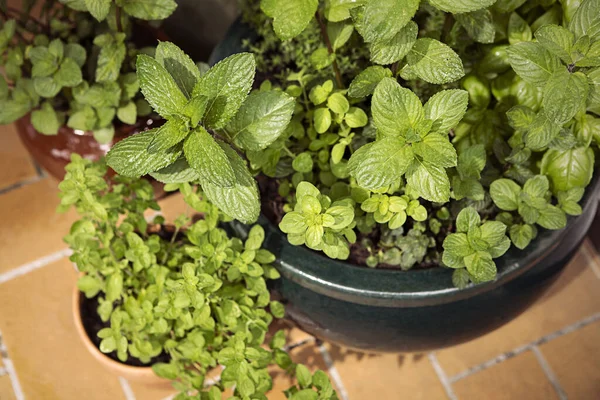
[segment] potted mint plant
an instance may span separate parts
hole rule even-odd
[[[279,276],[272,264],[276,256],[261,247],[265,231],[258,225],[251,229],[246,241],[229,237],[219,223],[229,220],[199,192],[189,189],[185,196],[187,203],[202,216],[195,222],[183,214],[170,225],[160,215],[148,223],[144,217],[144,210],[161,211],[153,197],[152,187],[147,181],[118,176],[105,180],[107,168],[103,162],[95,163],[73,154],[64,180],[60,183],[61,211],[75,207],[81,216],[73,225],[65,240],[74,252],[71,258],[81,272],[73,298],[73,310],[76,327],[87,348],[99,362],[118,376],[149,385],[164,385],[171,381],[180,394],[175,399],[219,399],[228,390],[233,399],[266,399],[265,393],[273,387],[267,367],[276,364],[299,381],[286,392],[291,399],[338,399],[327,376],[322,370],[313,374],[303,365],[294,364],[284,349],[286,340],[282,330],[267,338],[267,331],[274,317],[283,317],[283,304],[271,300],[266,281]],[[213,380],[206,379],[212,372]]]
[[[38,0],[26,2],[22,10],[4,4],[0,5],[0,52],[4,73],[0,80],[0,124],[16,122],[20,138],[35,160],[52,175],[61,179],[72,152],[88,157],[97,159],[105,154],[112,143],[156,123],[155,119],[150,117],[151,109],[139,93],[139,85],[135,73],[135,60],[138,54],[150,52],[160,34],[154,22],[168,17],[177,8],[174,0],[157,0],[150,7],[143,1],[132,0],[114,2],[110,0],[93,1]]]
[[[148,173],[161,181],[178,185],[197,184],[223,212],[242,223],[254,223],[262,206],[261,222],[266,232],[265,246],[277,256],[276,265],[283,278],[276,283],[292,319],[317,336],[357,348],[387,351],[418,351],[451,345],[476,337],[510,320],[528,307],[559,274],[582,241],[596,209],[597,178],[593,179],[599,127],[600,8],[597,1],[552,3],[470,0],[457,2],[405,0],[337,1],[268,0],[242,3],[242,18],[212,57],[217,63],[205,73],[199,73],[187,57],[178,55],[178,67],[144,55],[137,58],[141,91],[154,109],[168,121],[164,127],[120,143],[108,154],[107,163],[122,175],[137,176]],[[243,224],[233,223],[242,236],[249,230]],[[252,177],[259,174],[260,187]]]

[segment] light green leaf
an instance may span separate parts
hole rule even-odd
[[[407,172],[407,182],[410,186],[420,197],[433,202],[445,203],[449,200],[450,192],[450,183],[446,171],[442,168],[431,164],[425,161],[422,162],[418,161],[411,164]]]
[[[418,8],[419,4],[419,0],[374,0],[366,3],[360,15],[359,27],[360,26],[359,32],[367,43],[372,43],[378,41],[391,39],[411,20]]]
[[[317,392],[311,389],[303,389],[293,394],[290,398],[290,400],[317,400],[319,396]]]
[[[122,0],[123,7],[123,11],[135,18],[146,20],[161,20],[167,18],[173,13],[177,6],[177,3],[173,0]]]
[[[448,46],[434,39],[428,38],[419,38],[408,54],[407,59],[412,71],[420,78],[430,83],[437,84],[442,84],[456,81],[465,75],[462,62],[459,56]]]
[[[54,78],[57,84],[64,87],[73,87],[79,85],[82,81],[82,73],[80,68],[74,60],[70,58],[65,58],[62,62],[58,70],[54,76]]]
[[[456,220],[456,224],[457,232],[462,233],[466,233],[478,227],[481,223],[481,219],[478,212],[472,207],[467,207],[462,209],[458,215]]]
[[[326,132],[330,127],[332,122],[332,118],[330,110],[326,108],[322,107],[316,109],[313,116],[314,128],[317,133],[321,134]]]
[[[501,222],[497,221],[487,221],[481,225],[481,237],[491,248],[501,243],[505,238],[506,229],[506,225]]]
[[[587,99],[589,87],[586,76],[580,72],[572,73],[563,70],[554,73],[546,85],[542,104],[544,108],[546,117],[555,123],[561,125],[569,121],[576,115],[578,111],[584,108]]]
[[[523,187],[523,192],[528,194],[530,196],[536,198],[543,198],[549,189],[549,183],[548,178],[544,175],[536,175],[526,181]]]
[[[124,41],[124,34],[118,33],[114,35],[108,34],[100,35],[94,40],[94,44],[101,47],[100,52],[98,56],[98,60],[95,77],[97,82],[111,82],[116,81],[120,74],[121,67],[125,58],[126,52],[126,47]]]
[[[327,20],[333,22],[338,22],[343,21],[350,18],[350,10],[354,8],[358,7],[362,5],[367,1],[364,0],[327,0],[325,3],[325,9],[324,13]]]
[[[134,102],[132,101],[121,107],[117,111],[117,116],[119,120],[126,124],[133,125],[137,120],[137,108]]]
[[[172,43],[168,42],[160,42],[156,49],[155,59],[162,65],[163,65],[173,78],[181,90],[188,99],[190,98],[195,86],[201,75],[198,68],[191,58],[178,47]]]
[[[593,40],[600,39],[600,3],[596,0],[583,0],[574,15],[569,25],[569,30],[575,34],[577,38],[587,35]]]
[[[485,191],[482,185],[477,179],[473,178],[467,178],[463,180],[458,176],[454,176],[452,182],[452,187],[455,200],[460,200],[466,197],[467,198],[472,200],[479,201],[484,200],[485,196]]]
[[[233,187],[227,188],[215,185],[208,182],[202,182],[202,188],[210,201],[216,205],[226,214],[244,223],[252,223],[256,221],[260,212],[260,205],[258,189],[255,181],[249,171],[243,159],[232,149],[227,145],[223,143],[219,143],[228,158],[231,165],[234,171],[236,180]]]
[[[44,102],[39,110],[34,110],[31,114],[31,122],[36,131],[43,134],[48,135],[56,135],[61,125],[61,123],[54,109],[50,103]]]
[[[562,126],[555,123],[548,118],[542,109],[536,116],[529,127],[525,137],[525,142],[526,146],[535,151],[543,150],[559,133]]]
[[[236,115],[227,125],[226,130],[231,138],[239,147],[249,150],[257,151],[265,148],[279,138],[286,128],[290,121],[295,107],[295,102],[293,98],[285,93],[280,91],[262,91],[250,94]]]
[[[348,101],[344,95],[340,93],[334,93],[327,99],[327,107],[332,111],[337,114],[342,115],[346,115],[344,114],[349,111],[350,105]]]
[[[594,153],[591,148],[581,147],[563,151],[552,149],[548,150],[544,155],[541,166],[541,173],[547,175],[551,181],[553,191],[567,191],[576,187],[586,187],[589,183],[592,177],[594,168]]]
[[[157,171],[175,162],[182,153],[181,147],[177,146],[161,152],[153,153],[148,153],[147,149],[156,133],[157,129],[152,129],[147,131],[141,132],[116,143],[106,156],[107,164],[119,174],[124,176],[133,177],[139,177],[154,171]]]
[[[466,233],[455,233],[453,234],[449,234],[444,240],[443,244],[444,252],[462,260],[462,258],[469,255],[473,253],[473,251],[470,246],[467,237]],[[465,264],[461,264],[457,266],[446,264],[450,267],[455,268],[462,268]]]
[[[522,250],[526,248],[534,237],[534,232],[532,226],[527,224],[515,224],[510,227],[509,233],[511,240],[516,247]]]
[[[137,61],[137,74],[141,90],[145,98],[155,111],[164,118],[166,118],[173,114],[180,112],[187,102],[186,96],[182,93],[177,84],[165,68],[156,60],[146,55],[139,55]]]
[[[34,89],[37,94],[42,97],[48,98],[52,98],[56,96],[61,90],[61,86],[51,77],[37,77],[39,78],[34,78],[33,83]]]
[[[430,98],[424,106],[425,118],[432,120],[434,122],[430,132],[447,134],[451,129],[455,128],[463,117],[467,109],[469,97],[467,91],[455,89],[450,90],[444,90],[437,93]]]
[[[454,13],[462,13],[474,11],[484,8],[486,8],[490,6],[496,2],[496,0],[430,0],[430,3],[435,7],[443,11]]]
[[[162,126],[158,127],[153,139],[147,149],[149,153],[153,153],[165,150],[183,141],[188,135],[190,131],[185,120],[177,116],[175,116],[164,123]]]
[[[192,168],[189,165],[184,157],[180,157],[176,162],[166,167],[154,172],[149,173],[152,177],[160,182],[168,184],[169,183],[182,183],[198,181],[200,179],[200,175]]]
[[[559,58],[548,51],[541,44],[532,42],[521,42],[509,47],[507,53],[509,57],[509,61],[513,69],[521,78],[527,82],[537,86],[544,86],[547,81],[551,78],[552,74],[560,69],[566,68],[561,65]]]
[[[110,10],[111,0],[85,0],[85,4],[90,14],[99,21],[103,21],[107,16]]]
[[[269,1],[261,0],[261,7],[267,15],[273,18],[273,28],[277,36],[282,40],[289,40],[301,34],[314,17],[318,7],[318,0],[271,0]]]
[[[458,14],[455,15],[456,20],[463,26],[471,38],[477,42],[482,43],[493,43],[494,41],[496,30],[493,21],[492,15],[490,11],[486,9],[482,9],[476,11]]]
[[[460,175],[463,179],[469,177],[469,178],[480,179],[480,172],[484,169],[486,162],[486,152],[484,147],[481,143],[476,145],[471,146],[461,151],[458,157],[458,165],[457,169]]]
[[[482,251],[479,251],[464,258],[464,262],[473,282],[478,283],[492,281],[496,278],[497,270],[495,263],[494,263],[490,254]]]
[[[551,53],[556,55],[561,58],[561,60],[567,64],[572,63],[571,52],[575,39],[573,34],[567,29],[557,25],[544,25],[535,32],[535,36],[539,43]]]
[[[320,47],[311,54],[310,59],[312,66],[317,70],[321,70],[331,65],[335,59],[335,55],[329,52],[328,48],[324,47]]]
[[[215,129],[223,128],[227,123],[236,113],[246,98],[252,86],[255,73],[255,63],[254,56],[249,53],[240,53],[226,58],[218,63],[202,76],[195,87],[193,92],[193,96],[203,95],[209,97],[209,102],[206,109],[204,120],[208,127]]]
[[[68,120],[67,125],[71,128],[84,131],[88,131],[93,130],[95,126],[97,121],[97,116],[93,109],[89,106],[85,106],[85,107],[71,115]]]
[[[362,71],[354,78],[349,87],[348,96],[356,98],[361,98],[372,94],[377,86],[384,78],[393,76],[389,69],[379,66],[370,66]]]
[[[298,382],[302,388],[306,388],[311,386],[312,382],[312,377],[310,372],[307,367],[301,364],[298,364],[295,371],[296,377],[298,380]]]
[[[21,103],[13,100],[11,101],[0,101],[0,124],[6,124],[11,123],[17,120],[27,114],[31,109],[31,105],[27,103]]]
[[[64,57],[69,58],[75,61],[79,67],[82,67],[85,63],[87,57],[87,53],[84,47],[76,43],[69,43],[65,46],[64,53]]]
[[[493,181],[490,187],[490,194],[495,204],[501,209],[507,211],[512,211],[517,210],[520,200],[521,187],[513,181],[509,179],[498,179]]]
[[[532,32],[530,26],[518,13],[514,12],[509,16],[508,33],[508,39],[510,44],[514,44],[522,42],[528,42],[532,40]]]
[[[547,229],[555,230],[564,228],[567,222],[566,215],[564,211],[557,207],[552,205],[548,205],[545,209],[540,210],[540,214],[537,220],[537,224]]]
[[[352,128],[365,127],[368,123],[368,117],[366,113],[360,108],[356,107],[351,107],[345,115],[344,120],[349,127]]]
[[[279,228],[285,233],[290,234],[304,234],[307,228],[304,215],[299,212],[293,212],[293,211],[285,214],[282,220],[279,224]]]
[[[114,126],[110,125],[109,127],[94,130],[93,132],[93,136],[96,141],[101,144],[108,144],[113,140],[115,132]]]
[[[335,52],[347,43],[351,36],[354,31],[354,28],[352,24],[345,23],[339,22],[340,23],[333,22],[327,23],[327,33],[332,45],[333,51]]]
[[[453,167],[457,165],[457,155],[454,147],[445,136],[435,133],[428,134],[421,142],[413,143],[413,151],[424,160],[436,166],[448,168],[449,167]]]
[[[369,47],[371,55],[371,61],[374,63],[384,65],[388,65],[401,60],[407,55],[417,40],[418,27],[416,23],[410,20],[399,32],[389,39],[378,40],[370,44]]]
[[[348,169],[351,175],[356,179],[359,186],[366,189],[375,190],[386,187],[398,181],[406,171],[413,159],[413,154],[411,146],[406,145],[402,139],[395,137],[387,137],[372,143],[364,145],[353,154],[348,163]]]
[[[201,126],[198,126],[186,139],[183,147],[185,156],[189,164],[200,176],[203,184],[208,183],[219,187],[230,188],[234,186],[236,182],[236,174],[234,168],[230,163],[230,159],[217,141]]]
[[[377,86],[374,93],[372,101],[372,112],[374,123],[380,133],[386,136],[396,136],[405,134],[411,126],[415,126],[424,119],[424,112],[423,107],[419,99],[411,90],[401,87],[399,83],[391,78],[384,78]]]

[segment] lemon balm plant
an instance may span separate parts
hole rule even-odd
[[[137,26],[166,18],[176,9],[176,3],[172,0],[154,0],[150,2],[135,0],[34,0],[23,2],[23,9],[17,9],[7,6],[6,2],[0,2],[0,15],[2,19],[0,38],[1,64],[4,68],[4,73],[0,80],[0,123],[5,124],[13,122],[31,113],[31,122],[36,131],[45,135],[56,135],[63,125],[76,130],[93,132],[97,141],[108,144],[115,134],[115,124],[135,124],[139,116],[148,115],[152,110],[139,94],[139,85],[135,72],[135,59],[139,53],[152,52],[152,48],[143,48],[132,40],[133,29]]]
[[[155,58],[139,56],[138,75],[142,92],[154,109],[170,122],[164,127],[124,141],[110,152],[107,162],[121,174],[137,176],[150,172],[156,179],[175,184],[194,183],[226,214],[243,222],[255,222],[260,210],[259,189],[253,175],[267,176],[262,188],[265,211],[295,245],[305,245],[335,258],[372,266],[443,266],[455,269],[454,281],[458,286],[494,280],[497,272],[493,259],[502,256],[511,245],[523,250],[536,236],[539,227],[559,230],[567,225],[566,215],[580,215],[579,201],[592,176],[599,130],[600,1],[474,0],[420,2],[416,0],[267,0],[242,3],[243,18],[258,35],[244,45],[256,54],[241,53],[222,60],[205,73],[199,70],[172,44],[161,44]],[[256,68],[262,81],[253,83]]]
[[[220,400],[224,391],[234,386],[230,399],[266,399],[265,393],[272,388],[272,379],[266,367],[277,365],[297,378],[298,383],[286,392],[294,400],[338,399],[327,376],[322,370],[312,374],[305,366],[294,364],[284,349],[286,342],[284,332],[280,331],[266,340],[267,331],[273,319],[284,317],[283,304],[271,300],[266,282],[279,276],[271,264],[275,256],[261,247],[265,231],[259,226],[253,227],[246,241],[229,237],[219,224],[228,219],[199,192],[187,192],[186,199],[192,208],[202,214],[202,218],[194,222],[183,214],[170,225],[160,215],[148,223],[144,217],[144,210],[161,211],[154,199],[151,185],[145,180],[117,176],[106,182],[105,177],[107,169],[105,163],[93,163],[74,154],[64,180],[60,185],[61,210],[75,207],[81,216],[73,225],[65,240],[73,251],[71,259],[83,274],[76,285],[95,307],[81,307],[92,315],[81,315],[88,322],[88,334],[97,340],[99,350],[122,362],[150,366],[158,376],[171,380],[180,393],[176,398]],[[219,381],[205,386],[205,376],[213,369],[222,370]]]

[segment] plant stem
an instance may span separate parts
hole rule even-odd
[[[115,14],[117,30],[119,32],[123,32],[123,28],[121,18],[121,7],[117,6],[116,6],[115,10]]]
[[[292,152],[291,151],[288,147],[284,145],[283,148],[284,151],[293,159],[297,158],[296,157],[296,155]]]
[[[320,27],[321,35],[327,47],[329,54],[335,54],[328,35],[326,27],[318,11],[317,11],[315,15],[317,21]],[[344,86],[340,71],[336,59],[334,59],[332,64],[336,78],[336,82],[339,88],[343,90]]]

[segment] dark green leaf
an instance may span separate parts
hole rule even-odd
[[[184,145],[184,150],[185,156],[190,166],[196,170],[200,176],[203,184],[208,183],[219,187],[230,188],[234,186],[236,182],[236,174],[229,157],[226,154],[222,147],[203,127],[199,126],[186,139]]]
[[[186,97],[190,98],[195,86],[201,75],[199,69],[189,56],[188,56],[177,46],[169,42],[161,42],[157,47],[155,57],[158,62],[165,67]]]
[[[137,74],[141,90],[145,98],[157,113],[166,118],[180,111],[187,104],[187,99],[181,91],[174,80],[165,68],[158,62],[149,56],[143,55],[139,55],[137,61]]]
[[[348,96],[358,98],[367,97],[365,96],[371,95],[377,86],[384,78],[393,76],[389,69],[379,66],[369,66],[358,74],[351,83],[348,92]]]
[[[420,78],[430,83],[439,84],[453,82],[464,76],[464,71],[462,62],[459,56],[448,46],[434,39],[428,38],[419,38],[408,54],[407,59],[412,71]]]
[[[128,14],[136,18],[147,20],[161,20],[167,18],[173,13],[177,6],[177,3],[173,0],[123,0],[123,10]]]

